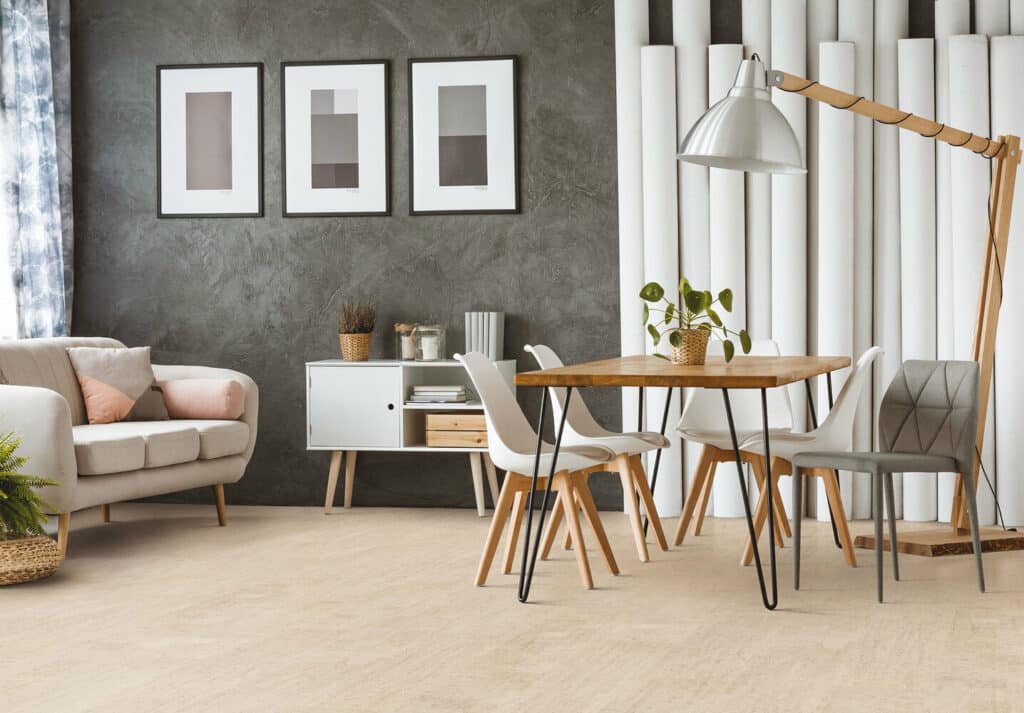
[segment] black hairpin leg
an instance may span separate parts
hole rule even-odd
[[[818,422],[813,397],[810,379],[805,379],[805,383],[809,408],[811,417],[812,426],[815,430],[818,426]],[[841,549],[841,545],[838,536],[835,516],[831,508],[831,502],[828,502],[829,515],[835,546]],[[829,387],[828,391],[829,395],[830,411],[832,406],[831,389],[831,376],[829,373]],[[802,516],[802,513],[793,513],[794,517]]]
[[[768,506],[768,537],[770,556],[771,599],[769,600],[762,568],[758,542],[754,528],[744,470],[732,413],[728,390],[724,387],[722,391],[730,434],[733,447],[748,529],[748,533],[752,544],[754,560],[763,604],[768,610],[774,610],[778,602],[776,556],[775,540],[774,536],[775,528],[771,472],[766,479],[766,495]],[[769,426],[767,410],[767,391],[762,387],[761,392],[764,446],[766,462],[771,463],[769,436]]]
[[[673,391],[672,387],[668,387],[660,430],[660,435],[664,436],[664,433],[667,427],[667,421],[670,409]],[[662,448],[658,448],[656,454],[651,476],[650,488],[652,496],[656,488],[659,469],[662,452]],[[647,535],[649,524],[649,514],[644,517],[643,530],[644,534]]]
[[[537,430],[537,441],[534,468],[530,492],[527,505],[527,518],[524,536],[522,561],[518,592],[519,601],[525,603],[529,595],[537,557],[540,548],[544,522],[550,494],[553,488],[553,482],[562,435],[572,393],[572,387],[567,387],[565,401],[555,436],[555,443],[547,483],[541,505],[535,544],[531,556],[529,548],[534,508],[534,500],[543,448],[543,433],[548,389],[543,387],[540,413]]]

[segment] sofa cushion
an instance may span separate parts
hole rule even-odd
[[[240,421],[218,420],[183,420],[175,423],[185,424],[198,430],[200,442],[199,459],[207,460],[244,453],[248,445],[250,436],[248,424]]]
[[[79,473],[83,475],[96,475],[145,468],[155,468],[194,461],[199,458],[200,444],[199,431],[186,422],[177,421],[161,421],[157,422],[124,422],[73,427],[76,455],[79,459]],[[137,440],[143,445],[141,462],[136,454],[129,467],[123,467],[129,463],[127,455],[128,444]],[[125,457],[119,460],[104,454],[119,449],[124,449]],[[87,465],[84,471],[81,453],[86,456]]]
[[[127,418],[138,400],[149,390],[154,381],[150,358],[150,347],[144,347],[117,349],[86,347],[69,347],[68,353],[80,385],[90,424],[103,424],[121,421]]]
[[[184,379],[167,380],[159,382],[168,414],[175,419],[232,420],[240,418],[244,411],[245,396],[243,387],[238,381],[231,379],[188,378]]]

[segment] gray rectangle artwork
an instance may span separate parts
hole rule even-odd
[[[232,92],[185,92],[186,170],[186,190],[232,190]]]
[[[319,89],[311,91],[311,188],[316,189],[341,188],[359,188],[358,131],[358,89]]]
[[[440,186],[488,186],[486,91],[486,86],[482,85],[438,86],[438,119],[439,133],[438,162]]]

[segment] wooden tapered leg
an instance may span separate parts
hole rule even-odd
[[[790,527],[789,520],[778,486],[778,482],[782,475],[786,475],[791,473],[792,469],[788,462],[778,458],[772,458],[771,471],[775,476],[773,491],[773,498],[775,502],[776,511],[775,513],[777,526],[781,526],[783,534],[787,537],[792,538],[792,531]]]
[[[639,495],[650,524],[654,530],[656,538],[662,551],[668,551],[668,543],[663,528],[643,466],[642,461],[639,455],[634,455],[629,458],[635,488]]]
[[[560,525],[563,518],[563,507],[561,498],[556,498],[547,526],[545,534],[543,538],[542,547],[539,557],[543,560],[549,559],[548,558]]]
[[[58,517],[58,533],[57,542],[59,553],[62,558],[66,557],[68,544],[70,520],[70,513],[61,513]]]
[[[483,481],[483,471],[479,453],[473,452],[469,454],[475,500],[478,516],[484,517],[486,513],[485,508]]]
[[[717,458],[710,463],[707,475],[704,482],[704,486],[698,506],[694,530],[694,536],[700,536],[712,493],[713,487],[713,483],[716,473],[717,465],[720,461]]]
[[[636,489],[631,467],[628,456],[620,455],[614,462],[613,466],[619,473],[624,493],[628,493],[628,497],[624,498],[626,508],[633,532],[639,559],[643,562],[649,562],[649,555],[636,496]]]
[[[224,489],[224,484],[218,484],[213,486],[213,490],[215,501],[219,526],[223,527],[226,526],[226,509]]]
[[[488,484],[492,499],[492,503],[496,503],[499,496],[499,488],[497,479],[495,466],[488,453],[485,452],[481,455],[486,472]]]
[[[484,586],[503,530],[513,504],[516,494],[524,489],[516,482],[520,478],[525,481],[525,477],[507,473],[504,484],[495,507],[487,538],[478,568],[475,582],[476,586]]]
[[[504,560],[503,573],[508,574],[511,572],[515,556],[516,548],[523,518],[525,510],[526,501],[528,493],[524,491],[520,491],[515,494],[510,516],[511,518],[509,534],[506,541],[506,547]]]
[[[558,490],[558,496],[563,499],[563,507],[568,527],[572,534],[572,538],[575,545],[574,550],[581,580],[585,588],[593,589],[593,581],[582,533],[582,529],[574,496],[574,487],[567,473],[563,471],[555,476],[555,486]]]
[[[342,451],[332,451],[327,486],[324,509],[326,514],[330,514],[332,510],[343,453]]]
[[[356,463],[358,451],[347,451],[345,461],[345,477],[344,508],[349,510],[352,506],[352,500]]]
[[[108,523],[111,521],[110,506],[109,504],[105,504],[101,506],[101,517],[103,523]]]
[[[849,566],[856,567],[856,558],[854,553],[853,542],[849,530],[848,523],[842,501],[836,471],[828,469],[814,469],[814,473],[823,479],[826,495],[836,522],[837,531],[845,558]]]
[[[765,488],[766,476],[764,469],[764,460],[756,455],[752,455],[746,459],[754,475],[759,494],[759,499],[758,504],[760,507],[760,501],[766,494]],[[778,475],[773,473],[773,502],[776,506],[775,519],[775,530],[774,534],[777,546],[781,547],[784,546],[780,516],[778,512],[778,490],[775,486],[778,481]],[[760,525],[755,531],[759,537],[761,530]],[[767,510],[765,510],[765,518],[767,515]],[[778,460],[773,458],[773,462]]]
[[[603,557],[611,574],[618,575],[619,569],[602,523],[595,503],[586,481],[586,475],[575,479],[575,489],[578,501],[584,514],[597,538]]]
[[[683,541],[697,503],[702,498],[705,481],[712,465],[710,448],[706,446],[702,450],[694,475],[694,480],[685,502],[683,511],[678,524],[674,542],[676,546],[681,545]]]

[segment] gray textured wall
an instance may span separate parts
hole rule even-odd
[[[304,361],[338,355],[335,310],[347,298],[376,295],[382,306],[373,355],[389,358],[394,350],[388,328],[395,321],[430,320],[450,324],[449,350],[461,349],[463,312],[470,309],[505,309],[507,355],[520,357],[523,343],[546,341],[572,361],[607,356],[616,351],[618,333],[613,2],[598,0],[78,0],[72,7],[73,96],[77,274],[73,330],[77,334],[111,335],[133,345],[153,345],[155,361],[208,364],[242,369],[261,387],[261,434],[247,477],[227,491],[231,503],[313,504],[323,501],[328,455],[304,451]],[[507,216],[408,216],[407,57],[520,54],[522,214]],[[281,218],[279,61],[354,58],[392,59],[392,218],[288,219]],[[154,68],[158,63],[264,61],[265,218],[254,219],[156,220]],[[465,456],[369,454],[360,459],[355,504],[471,506],[473,495]],[[590,394],[595,410],[613,425],[618,421],[614,394]],[[611,485],[601,499],[608,505],[618,501],[618,486]],[[207,498],[203,492],[176,498]]]

